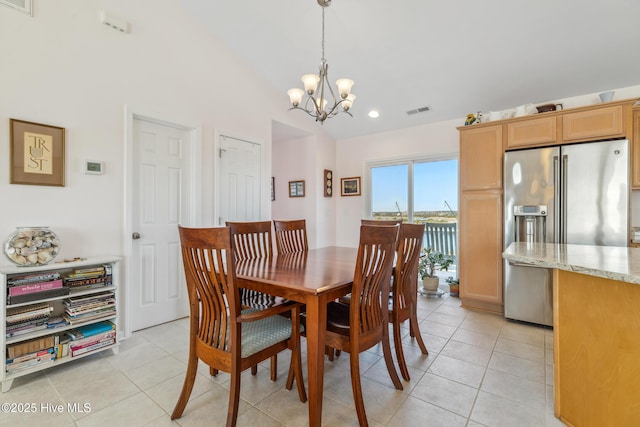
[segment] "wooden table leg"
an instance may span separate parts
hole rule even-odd
[[[316,296],[307,301],[306,312],[307,321],[306,325],[307,353],[308,361],[309,421],[310,427],[321,427],[323,392],[324,362],[325,332],[326,322],[326,302],[323,298]]]

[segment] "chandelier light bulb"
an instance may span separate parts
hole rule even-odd
[[[314,101],[318,109],[318,110],[323,111],[325,108],[327,104],[327,100],[323,98],[315,98]]]
[[[356,97],[354,94],[349,94],[343,99],[342,103],[342,107],[345,112],[349,111]]]
[[[301,102],[304,92],[302,89],[298,88],[293,88],[287,91],[288,96],[289,95],[292,106],[297,107]]]
[[[354,84],[354,81],[350,79],[343,78],[337,80],[336,83],[337,86],[339,91],[339,95],[341,99],[346,99],[350,93],[351,89]]]
[[[320,78],[318,75],[312,74],[307,74],[303,76],[302,75],[301,81],[302,81],[304,85],[305,91],[310,96],[314,94],[317,88],[318,83],[320,82]]]

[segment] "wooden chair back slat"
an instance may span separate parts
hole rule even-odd
[[[255,222],[226,222],[226,224],[231,230],[234,256],[236,260],[263,258],[267,258],[273,256],[273,248],[271,232],[271,221],[257,221]]]
[[[275,237],[276,245],[276,249],[279,254],[285,254],[301,252],[308,252],[308,245],[306,229],[306,222],[303,218],[302,220],[274,220]]]

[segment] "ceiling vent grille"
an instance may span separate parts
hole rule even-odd
[[[431,110],[431,108],[430,106],[426,106],[424,107],[423,107],[407,111],[406,114],[408,115],[412,115],[420,113],[427,112]]]

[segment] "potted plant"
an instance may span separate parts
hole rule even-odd
[[[440,252],[434,251],[428,247],[424,247],[418,265],[418,269],[419,275],[422,279],[423,287],[426,292],[436,292],[438,288],[439,279],[435,274],[435,270],[447,271],[449,266],[453,263],[454,259],[452,256],[445,255]]]
[[[458,297],[459,295],[459,279],[452,276],[448,276],[450,277],[447,277],[446,281],[449,285],[450,291],[450,296]]]

